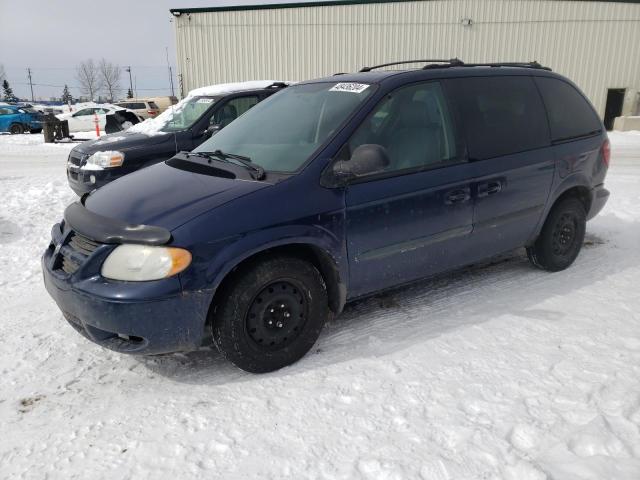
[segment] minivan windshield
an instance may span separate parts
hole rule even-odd
[[[198,152],[209,152],[218,151],[248,157],[251,161],[267,170],[286,173],[298,170],[318,147],[322,145],[371,94],[375,87],[369,84],[346,82],[330,82],[296,85],[287,88],[255,106],[193,151]]]

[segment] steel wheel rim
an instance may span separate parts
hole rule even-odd
[[[292,344],[299,336],[308,318],[308,302],[299,284],[291,279],[273,281],[267,285],[253,298],[246,315],[245,321],[246,331],[249,337],[258,348],[271,351],[283,349]]]
[[[560,256],[564,256],[571,251],[577,238],[578,225],[575,216],[565,212],[557,221],[553,231],[552,244],[553,254]]]

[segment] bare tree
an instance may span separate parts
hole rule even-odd
[[[80,88],[82,92],[90,97],[92,101],[94,98],[102,88],[102,83],[99,70],[91,58],[80,63],[76,71],[76,78],[80,85]]]
[[[6,77],[6,73],[3,64],[0,64],[0,83],[4,81]]]
[[[99,66],[100,76],[106,94],[107,94],[109,101],[113,101],[121,89],[120,84],[120,80],[121,70],[119,66],[107,61],[103,58],[100,62]]]

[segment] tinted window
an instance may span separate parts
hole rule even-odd
[[[360,126],[348,143],[348,151],[340,154],[348,157],[358,146],[365,144],[381,144],[387,151],[390,161],[387,171],[398,171],[408,169],[438,166],[456,159],[457,151],[451,119],[440,84],[435,81],[402,88],[393,92],[380,102]]]
[[[257,96],[247,96],[243,97],[239,97],[231,100],[215,113],[210,122],[214,124],[218,124],[225,127],[238,117],[257,104],[259,100]]]
[[[205,151],[220,150],[250,157],[252,161],[271,171],[290,172],[299,169],[321,145],[340,128],[347,119],[369,96],[375,88],[369,84],[326,82],[296,85],[286,88],[256,105],[242,116],[198,147],[195,151]]]
[[[529,77],[502,77],[493,77],[458,78],[450,80],[451,92],[464,125],[470,159],[486,159],[529,150],[549,145],[549,137],[547,120],[541,99],[533,80]]]
[[[154,102],[148,102],[149,107],[152,109],[158,109],[158,107],[156,103]]]
[[[602,127],[600,120],[586,99],[571,85],[563,81],[553,78],[537,77],[535,80],[540,90],[547,112],[553,140],[560,140],[589,135],[601,131]]]
[[[7,115],[15,113],[12,110],[8,109],[0,108],[0,115]]]

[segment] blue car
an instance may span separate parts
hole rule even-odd
[[[53,226],[51,242],[42,259],[46,287],[71,325],[91,341],[122,353],[147,354],[195,350],[210,338],[227,359],[248,372],[268,372],[296,362],[312,347],[327,319],[340,313],[348,302],[525,246],[532,265],[554,273],[572,265],[582,246],[587,221],[602,209],[610,193],[603,186],[609,162],[609,144],[603,124],[587,99],[572,82],[535,63],[513,64],[469,64],[453,61],[425,61],[426,67],[413,70],[383,70],[386,65],[365,68],[360,72],[302,82],[272,95],[195,149],[115,181],[85,196],[65,209],[63,221]]]
[[[14,105],[0,105],[0,132],[7,132],[13,134],[21,134],[26,132],[37,133],[41,133],[43,126],[43,115],[32,108]]]

